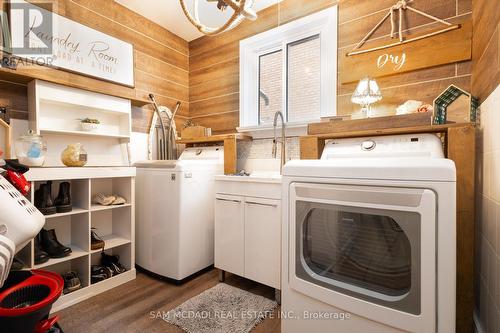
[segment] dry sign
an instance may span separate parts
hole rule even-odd
[[[11,37],[11,53],[28,65],[33,64],[50,66],[67,70],[109,81],[129,86],[134,86],[133,67],[133,45],[93,29],[54,13],[45,9],[53,4],[49,1],[42,7],[20,0],[13,0],[10,4],[9,12]]]
[[[471,39],[472,35],[471,22],[467,21],[462,24],[459,29],[453,30],[430,37],[419,39],[419,35],[412,36],[412,42],[404,43],[395,42],[393,46],[387,47],[387,42],[383,42],[378,44],[372,43],[366,52],[362,49],[351,55],[343,54],[339,56],[339,75],[341,83],[348,83],[357,81],[366,76],[375,78],[397,74],[454,62],[462,61],[471,59]],[[422,37],[429,34],[425,32],[421,34]]]

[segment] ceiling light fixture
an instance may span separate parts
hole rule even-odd
[[[203,0],[206,2],[210,3],[212,2],[217,4],[217,7],[221,12],[230,7],[234,12],[228,20],[222,25],[218,27],[209,27],[202,24],[199,18],[199,0],[194,0],[193,7],[193,16],[188,10],[185,3],[185,0],[179,0],[183,11],[189,21],[202,33],[206,35],[215,35],[232,29],[241,23],[245,18],[253,21],[257,19],[257,15],[252,8],[254,1],[252,0]]]

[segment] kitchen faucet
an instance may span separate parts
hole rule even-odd
[[[282,112],[278,111],[277,111],[274,116],[273,126],[274,130],[274,135],[272,151],[272,157],[276,159],[277,153],[277,143],[278,141],[276,135],[277,124],[278,116],[281,118],[282,128],[282,133],[280,142],[281,148],[281,157],[280,170],[280,174],[282,174],[284,164],[286,163],[285,150],[286,152],[286,142],[285,127],[285,123],[284,118]]]

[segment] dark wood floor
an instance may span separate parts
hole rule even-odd
[[[134,333],[139,332],[183,332],[178,328],[167,323],[160,318],[156,319],[151,318],[150,311],[169,311],[190,298],[218,284],[218,275],[216,270],[214,269],[179,286],[158,280],[141,273],[137,274],[137,279],[68,308],[59,312],[61,325],[65,333],[96,333],[103,332],[107,333],[120,332]],[[230,274],[226,280],[227,284],[273,299],[275,290],[256,283]],[[280,321],[277,315],[278,308],[272,317],[265,320],[254,329],[252,333],[280,333]]]

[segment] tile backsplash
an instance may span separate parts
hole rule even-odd
[[[480,127],[478,133],[478,147],[477,152],[478,168],[477,184],[476,231],[475,289],[476,304],[476,319],[480,327],[479,330],[486,333],[500,332],[500,111],[497,107],[500,103],[500,85],[482,104],[480,112]]]
[[[251,159],[272,159],[272,139],[256,139],[252,141],[243,141],[238,144],[238,160]],[[299,137],[291,137],[287,138],[286,145],[286,160],[296,159],[300,159],[299,141]],[[281,151],[279,142],[278,147],[277,157],[279,160]]]

